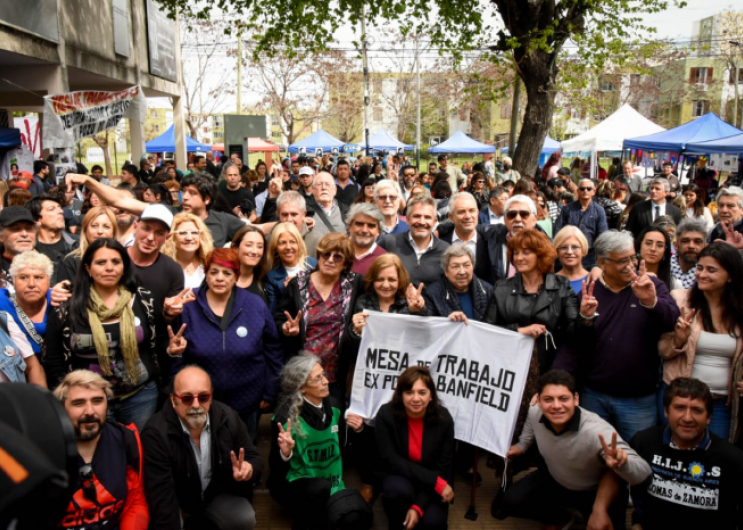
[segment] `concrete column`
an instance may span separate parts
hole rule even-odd
[[[144,123],[141,123],[136,120],[129,119],[129,125],[131,148],[132,151],[131,156],[132,162],[138,166],[141,158],[145,152],[145,138]]]
[[[182,99],[179,95],[178,97],[173,97],[173,118],[174,124],[175,146],[176,150],[175,157],[177,167],[185,172],[187,165],[186,128],[184,116],[184,108]]]

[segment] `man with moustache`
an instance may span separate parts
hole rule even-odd
[[[379,256],[387,252],[377,244],[384,218],[379,209],[375,205],[368,203],[359,203],[351,206],[346,217],[346,222],[348,229],[348,234],[354,249],[354,259],[352,271],[363,276],[368,270],[375,259]]]
[[[407,219],[409,227],[409,231],[396,234],[388,234],[379,241],[379,246],[399,257],[410,276],[411,283],[417,287],[422,283],[427,285],[439,279],[442,275],[441,260],[444,250],[450,245],[441,240],[433,234],[433,229],[437,219],[436,212],[436,204],[433,198],[421,194],[412,198],[407,204]]]
[[[0,268],[5,275],[8,284],[12,284],[12,279],[10,273],[10,266],[14,257],[24,251],[34,249],[36,242],[36,226],[31,212],[26,208],[19,206],[10,206],[2,209],[0,213]]]
[[[134,424],[126,427],[118,423],[106,421],[108,398],[112,396],[110,383],[94,372],[87,370],[77,370],[66,375],[54,392],[54,396],[61,402],[71,421],[77,438],[78,462],[78,472],[70,478],[74,483],[74,492],[58,528],[81,530],[93,528],[115,528],[135,530],[147,530],[149,521],[148,507],[142,480],[142,450]]]
[[[726,239],[724,226],[728,226],[728,230],[733,229],[737,232],[743,234],[743,189],[736,186],[722,189],[718,192],[716,200],[718,207],[717,213],[719,221],[713,228],[709,235],[708,242],[712,242]]]
[[[142,433],[142,443],[145,454],[144,462],[145,488],[150,509],[149,530],[209,529],[230,530],[250,530],[255,527],[255,512],[250,502],[254,484],[260,484],[263,463],[248,434],[247,428],[236,412],[227,406],[212,399],[212,383],[208,373],[196,366],[186,366],[178,372],[173,382],[173,390],[163,409],[150,419]]]
[[[684,289],[688,289],[692,288],[696,281],[696,277],[695,272],[699,254],[706,246],[706,223],[701,219],[685,219],[677,228],[676,239],[676,253],[671,256],[671,272],[672,276],[680,281]]]

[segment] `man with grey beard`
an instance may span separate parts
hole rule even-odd
[[[252,496],[253,485],[260,483],[263,463],[248,434],[247,427],[233,409],[213,399],[212,381],[206,371],[196,366],[186,366],[177,373],[170,398],[161,411],[151,417],[142,433],[142,443],[145,455],[144,462],[145,489],[149,506],[149,530],[202,529],[236,530],[241,529],[250,530],[255,527],[255,512],[249,501]],[[180,341],[183,328],[176,335],[171,334],[171,345]]]

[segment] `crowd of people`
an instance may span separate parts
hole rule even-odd
[[[188,173],[149,158],[123,167],[121,183],[115,186],[99,171],[67,174],[60,184],[49,183],[47,162],[37,161],[27,201],[20,205],[7,195],[0,216],[2,289],[0,293],[0,382],[26,382],[51,389],[70,417],[77,439],[79,469],[65,514],[49,527],[145,529],[251,529],[257,524],[251,496],[265,473],[270,494],[294,520],[294,528],[364,529],[372,527],[372,503],[380,499],[390,527],[447,529],[456,475],[479,484],[475,448],[454,439],[454,422],[426,367],[409,367],[398,378],[392,399],[371,419],[346,412],[368,311],[448,319],[462,326],[474,320],[534,338],[534,345],[507,465],[489,458],[506,485],[492,501],[492,516],[536,519],[549,528],[568,528],[577,514],[591,530],[624,528],[630,494],[636,528],[743,528],[741,397],[743,393],[743,188],[716,186],[714,201],[695,182],[681,186],[670,163],[646,183],[634,175],[631,161],[615,161],[611,175],[596,181],[565,168],[556,153],[535,176],[514,168],[510,159],[453,165],[443,154],[422,173],[401,156],[346,158],[300,156],[250,170],[236,156],[218,162],[209,154],[195,157]],[[256,449],[261,417],[270,417],[270,457],[265,463]],[[349,467],[358,469],[361,489],[347,488],[344,479]]]

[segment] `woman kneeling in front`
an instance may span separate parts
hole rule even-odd
[[[375,432],[384,475],[382,490],[382,499],[390,530],[399,530],[402,524],[405,528],[447,529],[448,505],[454,498],[453,483],[454,423],[450,414],[440,403],[428,368],[416,366],[408,369],[398,378],[396,388],[391,401],[381,407],[376,417]]]

